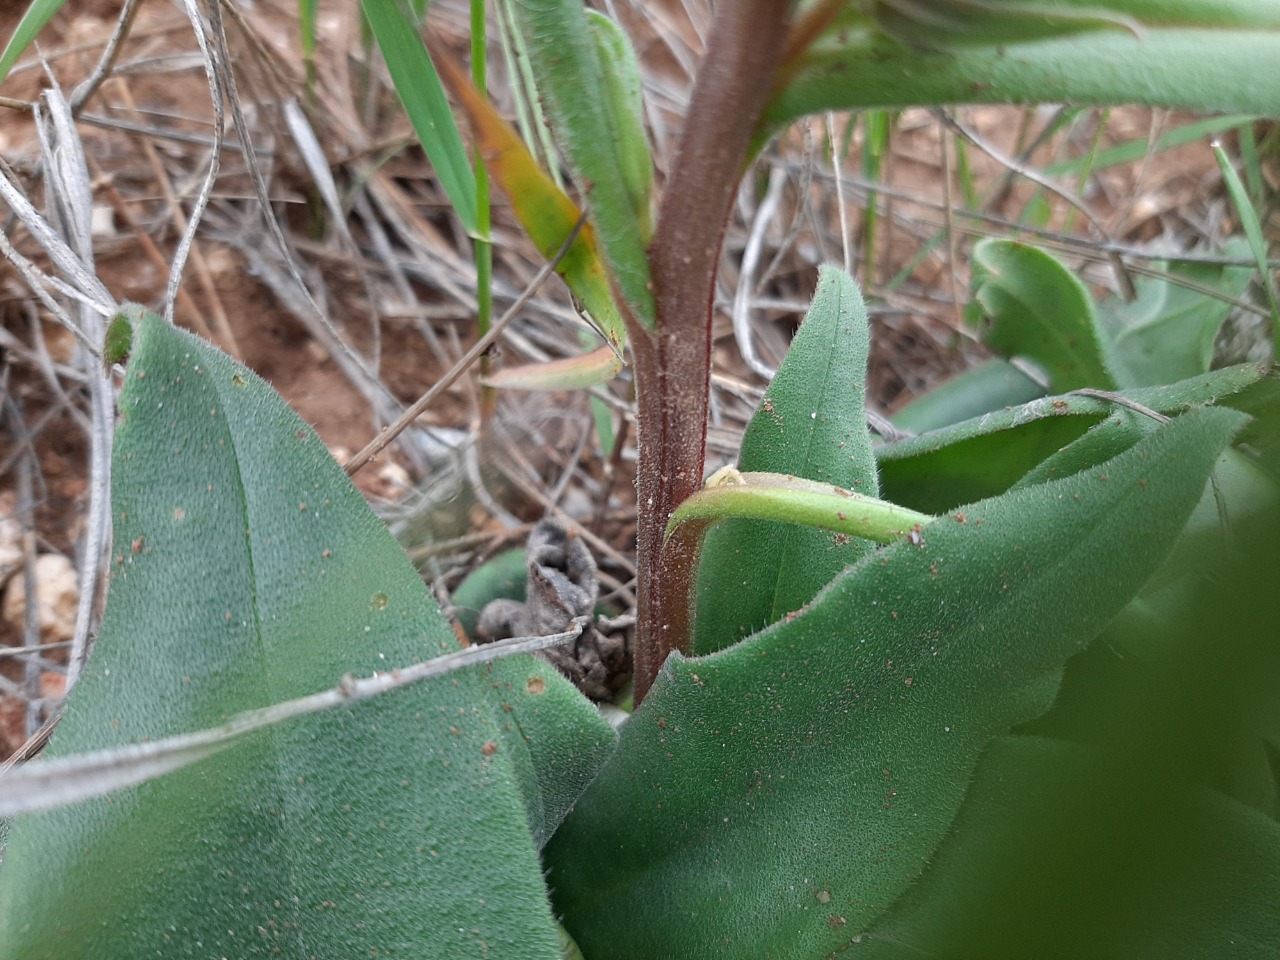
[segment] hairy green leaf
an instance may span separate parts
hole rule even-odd
[[[587,9],[588,25],[595,43],[603,81],[599,96],[607,101],[607,115],[615,131],[619,166],[618,173],[630,196],[634,228],[646,244],[652,239],[653,227],[652,195],[653,185],[653,165],[644,124],[642,76],[636,55],[628,37],[619,24],[597,11]]]
[[[954,48],[930,52],[904,46],[880,34],[869,22],[859,26],[840,21],[798,59],[795,70],[762,115],[755,143],[762,146],[774,132],[800,117],[829,110],[902,107],[955,103],[1137,103],[1202,111],[1272,115],[1280,88],[1280,12],[1271,0],[1133,0],[1105,6],[1142,24],[1141,38],[1119,29],[1099,30],[1030,42]]]
[[[1007,357],[1024,357],[1035,361],[1048,372],[1052,388],[1060,393],[1084,387],[1107,389],[1115,385],[1104,361],[1092,299],[1079,279],[1050,254],[1019,242],[987,237],[975,246],[972,265],[973,311],[979,315],[984,342]]]
[[[1084,646],[1137,591],[1175,539],[1221,450],[1245,419],[1234,411],[1202,408],[1177,418],[1100,468],[977,503],[932,524],[920,545],[904,541],[879,550],[845,572],[802,611],[723,651],[696,659],[670,658],[645,702],[624,726],[619,746],[546,850],[555,904],[585,955],[604,958],[821,958],[847,951],[917,880],[950,830],[981,754],[991,740],[1045,711],[1053,701],[1065,660]]]
[[[619,84],[626,85],[629,68],[621,60],[605,68],[600,59],[626,38],[617,33],[606,43],[591,26],[581,0],[520,0],[512,5],[516,21],[526,43],[540,100],[589,212],[620,292],[640,320],[652,327],[655,315],[646,248],[647,238],[639,227],[632,180],[643,167],[648,157],[637,155],[644,139],[637,140],[633,110],[628,96],[617,95]]]
[[[0,877],[0,957],[22,960],[74,956],[208,955],[244,957],[383,956],[472,958],[496,947],[528,957],[559,957],[536,852],[610,746],[611,733],[584,699],[544,664],[523,656],[261,731],[195,766],[107,797],[17,820]],[[202,341],[131,307],[133,338],[114,455],[112,580],[102,632],[49,751],[54,757],[215,727],[232,715],[333,687],[345,675],[390,670],[457,649],[458,643],[421,580],[316,435],[255,375]]]
[[[1138,298],[1130,303],[1114,297],[1100,305],[1099,319],[1109,366],[1123,387],[1150,386],[1169,383],[1209,372],[1215,340],[1231,308],[1231,301],[1243,295],[1255,271],[1250,268],[1212,264],[1176,263],[1167,268],[1174,280],[1143,277],[1134,279]],[[1248,255],[1248,243],[1238,237],[1224,252],[1226,256],[1236,257]]]
[[[119,747],[30,761],[0,777],[0,818],[30,811],[46,810],[105,795],[149,781],[192,764],[234,744],[239,739],[263,729],[327,710],[348,708],[359,701],[386,694],[428,679],[493,661],[517,653],[532,653],[573,640],[582,632],[578,624],[560,634],[518,637],[454,651],[392,671],[359,679],[347,675],[334,688],[235,714],[220,726]]]
[[[868,346],[867,313],[855,281],[836,268],[822,267],[812,306],[744,435],[739,460],[739,470],[787,474],[832,485],[872,498],[879,492],[866,422],[864,401]],[[731,644],[805,604],[842,569],[868,552],[870,545],[824,531],[760,520],[734,519],[716,525],[706,534],[699,566],[693,651],[705,654]]]
[[[1130,447],[1139,439],[1156,428],[1157,420],[1121,407],[1105,419],[1093,425],[1081,436],[1044,459],[1012,485],[1012,489],[1070,476],[1111,459]]]
[[[1013,408],[996,411],[947,427],[878,447],[876,453],[880,468],[881,496],[925,513],[944,513],[965,502],[996,495],[1108,416],[1112,403],[1080,394],[1044,397]],[[1210,403],[1238,392],[1256,382],[1263,372],[1253,365],[1245,364],[1218,370],[1171,385],[1122,391],[1122,397],[1160,413],[1175,414],[1193,405]]]

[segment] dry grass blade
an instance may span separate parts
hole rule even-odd
[[[79,592],[66,689],[72,688],[87,658],[92,618],[100,597],[103,563],[109,544],[110,527],[111,451],[114,432],[114,396],[108,379],[97,360],[97,353],[84,352],[80,358],[90,391],[89,470],[89,498],[86,533],[79,577]],[[62,232],[86,271],[94,271],[94,255],[92,235],[92,196],[85,154],[68,105],[56,84],[47,90],[35,114],[42,148],[42,161]],[[93,344],[102,343],[105,327],[101,317],[83,304],[78,306],[79,326]]]
[[[249,173],[262,215],[287,271],[315,319],[325,331],[331,342],[364,378],[376,383],[377,379],[366,360],[354,351],[334,326],[325,311],[320,308],[302,277],[281,226],[273,214],[265,179],[255,156],[251,134],[238,93],[234,74],[227,65],[230,60],[227,38],[221,17],[221,0],[215,0],[209,7],[211,24],[218,53],[218,62],[210,61],[210,83],[215,95],[214,104],[216,117],[221,115],[221,92],[225,80],[226,94]],[[203,51],[205,47],[202,29],[197,19],[193,20]],[[195,0],[183,0],[190,6]],[[215,75],[221,75],[215,86]]]
[[[104,48],[101,56],[92,73],[77,85],[69,99],[70,110],[74,114],[79,113],[83,106],[110,74],[116,63],[123,42],[133,24],[141,4],[141,0],[126,0],[117,21],[117,26]]]
[[[576,240],[586,221],[585,215],[580,218],[555,255],[540,271],[524,292],[493,325],[487,334],[478,340],[456,364],[393,423],[386,428],[345,466],[348,475],[353,475],[365,466],[427,409],[433,399],[464,373],[498,338],[505,328],[550,276],[557,265]]]
[[[44,281],[80,302],[93,306],[100,316],[111,316],[115,309],[115,301],[101,281],[90,271],[85,269],[79,258],[8,176],[0,175],[0,200],[4,201],[50,257],[56,267],[68,277],[73,286],[60,285],[50,277]]]
[[[225,130],[225,118],[223,110],[224,95],[219,69],[205,35],[204,25],[195,0],[183,0],[184,9],[191,23],[195,38],[199,46],[209,87],[214,119],[214,147],[209,154],[209,167],[180,241],[174,253],[165,299],[164,318],[172,323],[174,306],[187,258],[195,241],[195,237],[218,175],[220,165],[221,145]],[[218,10],[215,2],[211,7],[211,12]]]

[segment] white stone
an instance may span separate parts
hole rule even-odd
[[[7,579],[21,567],[23,556],[21,542],[22,529],[16,518],[4,515],[12,511],[5,511],[0,505],[0,587],[2,587]]]
[[[45,554],[37,557],[35,564],[36,590],[38,609],[38,620],[42,642],[49,643],[69,640],[73,637],[78,595],[78,577],[73,564],[61,554]],[[9,580],[4,593],[3,614],[5,621],[21,635],[26,611],[25,594],[25,578],[20,569]]]

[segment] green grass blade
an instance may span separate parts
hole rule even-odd
[[[389,70],[397,93],[455,211],[468,232],[475,234],[479,225],[475,176],[437,73],[409,13],[392,0],[362,0],[362,8],[372,28]]]
[[[317,0],[298,0],[298,5],[300,40],[308,90],[312,92],[315,82],[315,63]]]
[[[15,29],[0,57],[0,83],[5,79],[19,57],[32,42],[40,31],[61,8],[66,0],[33,0]]]
[[[862,153],[862,170],[864,178],[872,182],[882,179],[885,159],[890,156],[889,147],[895,117],[888,111],[874,110],[863,113],[864,141]],[[878,193],[872,189],[867,196],[864,213],[863,232],[864,265],[862,279],[865,285],[874,284],[876,275],[876,236],[878,221]]]
[[[475,198],[477,210],[477,224],[474,254],[477,278],[476,282],[477,304],[476,333],[479,338],[488,334],[492,324],[493,300],[492,282],[493,260],[491,233],[490,184],[484,159],[478,154],[474,160]],[[487,41],[485,0],[470,0],[471,35],[471,75],[478,91],[487,91]],[[481,411],[482,422],[487,423],[496,412],[498,395],[490,386],[482,386]],[[492,357],[487,353],[480,357],[479,368],[482,379],[490,373]]]
[[[1044,170],[1045,175],[1055,177],[1070,173],[1084,173],[1141,160],[1148,152],[1148,142],[1144,139],[1132,141],[1105,149],[1092,150],[1083,156],[1048,165]],[[1251,115],[1212,116],[1165,132],[1159,138],[1153,153],[1157,153],[1251,125],[1257,118]]]
[[[1267,295],[1271,313],[1273,339],[1277,347],[1276,355],[1280,357],[1280,305],[1267,256],[1267,246],[1256,210],[1250,201],[1248,191],[1219,143],[1215,141],[1212,146],[1226,185],[1255,259]]]
[[[1265,202],[1266,187],[1261,168],[1261,160],[1252,122],[1238,127],[1237,134],[1240,154],[1244,168],[1245,180],[1252,203],[1255,209],[1261,208]]]

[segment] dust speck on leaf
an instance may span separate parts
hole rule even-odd
[[[185,520],[186,516],[185,508],[175,507],[172,512],[173,519],[178,522]]]

